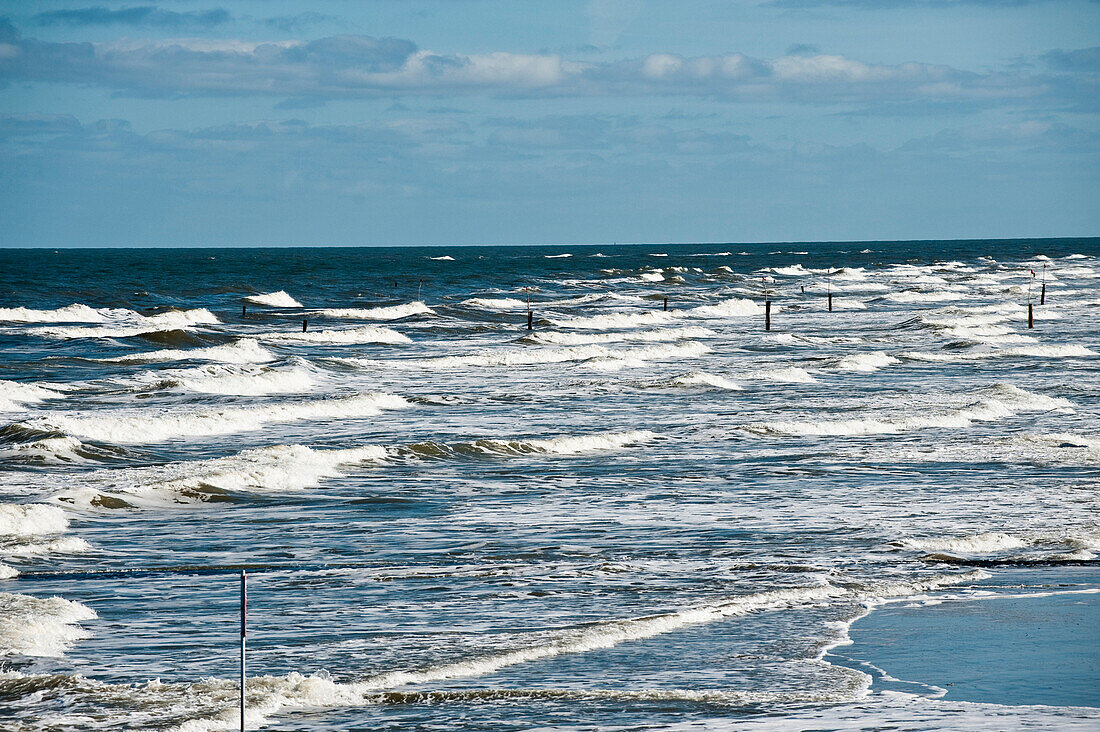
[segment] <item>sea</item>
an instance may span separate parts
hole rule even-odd
[[[239,730],[241,572],[248,580],[246,725],[269,730],[574,730],[1099,728],[1097,692],[1015,703],[1012,694],[957,700],[947,685],[888,686],[892,667],[843,657],[853,626],[882,608],[910,607],[906,619],[953,600],[991,608],[998,597],[1089,597],[1100,590],[1100,239],[477,247],[0,250],[0,728],[7,730]],[[910,618],[902,631],[875,630],[894,651],[939,659],[945,651]]]

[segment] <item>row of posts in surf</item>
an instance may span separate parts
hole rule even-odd
[[[765,331],[771,331],[772,317],[771,294],[768,289],[766,277],[762,278],[765,312]],[[527,296],[527,330],[534,331],[534,315],[531,305],[529,289],[525,287],[525,292]],[[1031,287],[1029,283],[1027,308],[1028,312],[1028,329],[1034,329],[1034,305],[1031,299]],[[1045,271],[1047,266],[1044,265],[1044,274],[1041,286],[1040,305],[1045,305],[1046,297]],[[830,287],[827,294],[827,312],[833,312],[833,294]],[[669,311],[669,297],[663,295],[663,311]],[[303,318],[301,332],[305,334],[308,330],[308,318]],[[247,317],[247,304],[242,304],[241,318]],[[419,301],[424,280],[420,280],[418,291],[418,301]],[[800,285],[801,293],[805,294],[805,285]],[[1031,271],[1032,281],[1036,273]]]

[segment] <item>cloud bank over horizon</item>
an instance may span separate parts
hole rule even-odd
[[[837,50],[788,37],[777,54],[731,43],[726,49],[670,34],[664,46],[632,39],[661,35],[635,12],[609,47],[586,46],[582,32],[574,46],[493,47],[492,39],[461,28],[430,43],[400,34],[348,32],[305,37],[311,26],[354,26],[364,19],[331,2],[306,18],[284,2],[263,16],[247,3],[238,8],[68,6],[0,20],[0,164],[4,165],[2,246],[139,244],[370,244],[832,239],[1098,234],[1100,45],[1030,47],[985,64],[947,63],[932,42],[923,57],[885,59],[881,48]],[[780,1],[742,11],[761,14],[816,12],[797,8],[836,5],[853,14],[892,12],[890,2]],[[960,14],[959,3],[926,3],[920,14]],[[1084,0],[1066,17],[1097,17],[1096,3]],[[415,30],[420,20],[396,14],[392,30]],[[451,13],[439,3],[418,3],[422,12]],[[586,14],[607,27],[608,15]]]

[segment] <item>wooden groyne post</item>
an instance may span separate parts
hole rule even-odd
[[[771,306],[770,297],[767,286],[766,277],[765,275],[762,280],[765,298],[765,330],[770,332],[771,326]]]
[[[1045,291],[1046,293],[1045,276],[1047,266],[1045,263],[1043,266],[1043,271],[1041,289],[1041,294],[1040,305],[1045,305]]]

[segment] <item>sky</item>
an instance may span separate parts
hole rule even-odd
[[[511,0],[206,1],[0,0],[0,247],[42,246],[469,245],[1008,238],[1100,235],[1100,0]]]

